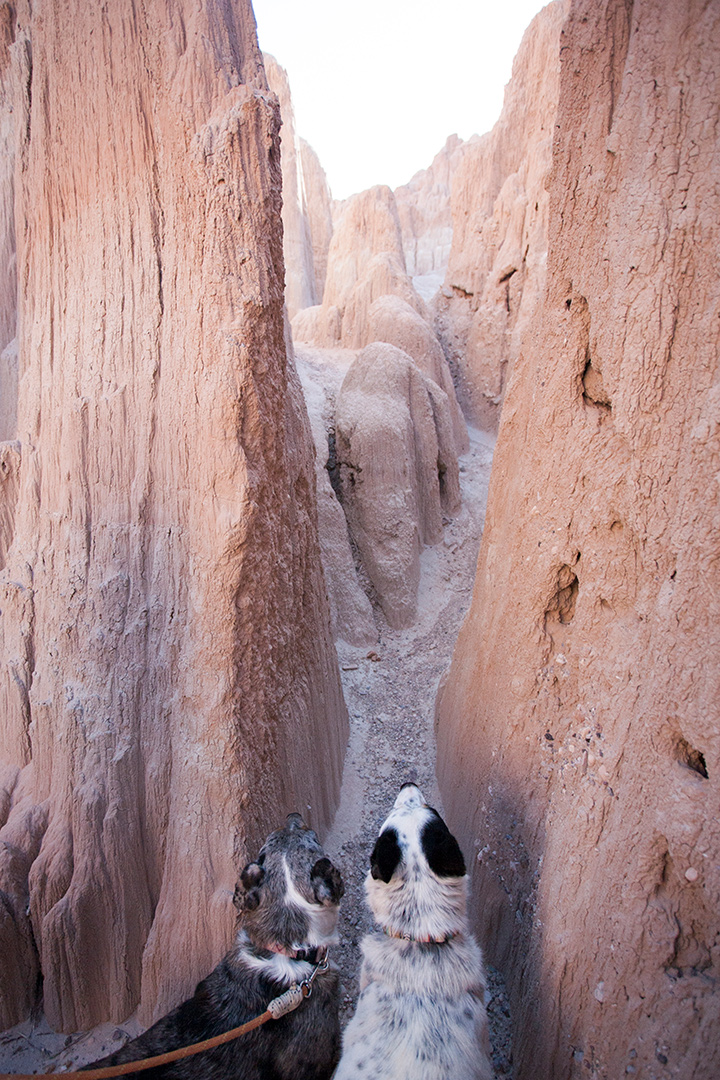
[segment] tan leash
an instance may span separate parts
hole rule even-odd
[[[38,1074],[0,1074],[0,1080],[34,1080],[39,1075],[55,1075],[76,1080],[104,1080],[154,1068],[198,1054],[229,1042],[262,1025],[271,1019],[278,1019],[296,1009],[312,993],[312,983],[318,971],[325,971],[329,967],[326,955],[315,966],[310,976],[299,984],[294,984],[284,993],[270,1002],[265,1012],[244,1024],[217,1036],[149,1058],[91,1070]]]

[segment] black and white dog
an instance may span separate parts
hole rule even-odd
[[[344,1032],[342,1057],[334,1080],[492,1080],[485,1000],[485,978],[481,951],[467,929],[465,864],[459,846],[439,814],[426,804],[417,786],[407,783],[401,790],[374,846],[365,885],[367,900],[381,931],[368,934],[362,941],[361,991],[356,1011]]]
[[[120,1050],[86,1068],[94,1068],[139,1060],[210,1038],[241,1025],[264,1012],[269,1002],[293,985],[309,978],[337,936],[338,905],[344,890],[341,875],[325,855],[314,832],[305,826],[299,814],[290,814],[285,827],[270,834],[256,860],[244,867],[234,897],[242,916],[235,945],[189,999]],[[339,1002],[339,977],[335,971],[319,968],[313,980],[311,994],[293,1011],[217,1048],[177,1062],[128,1075],[153,1080],[324,1080],[332,1076],[340,1051]]]

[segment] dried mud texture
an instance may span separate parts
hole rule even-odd
[[[450,825],[476,854],[473,893],[479,937],[508,978],[515,1022],[518,1077],[709,1080],[720,1073],[720,946],[717,913],[720,908],[720,620],[718,563],[720,444],[719,296],[720,168],[717,73],[720,68],[720,11],[716,4],[654,0],[576,0],[563,33],[560,99],[550,194],[548,293],[534,327],[534,346],[517,359],[503,411],[473,601],[438,701],[438,777]]]
[[[509,374],[522,349],[528,326],[544,292],[548,225],[548,183],[559,86],[560,34],[570,0],[555,0],[537,15],[525,34],[513,64],[512,77],[506,88],[502,113],[491,133],[466,143],[451,182],[452,244],[443,288],[435,301],[435,325],[452,368],[460,402],[468,419],[490,431],[496,431]]]
[[[300,808],[319,829],[331,820],[339,790],[347,725],[320,563],[311,437],[297,376],[287,361],[284,334],[278,106],[267,88],[250,3],[107,5],[47,1],[40,8],[19,2],[12,26],[16,117],[24,118],[15,151],[20,370],[15,451],[2,450],[9,472],[19,468],[12,512],[0,515],[6,561],[0,580],[2,679],[0,686],[0,941],[2,945],[0,1028],[22,1019],[34,999],[40,965],[46,1015],[55,1029],[72,1030],[126,1017],[139,1005],[145,1021],[182,999],[223,954],[233,929],[232,894],[239,866],[287,810]]]
[[[395,628],[408,627],[416,617],[422,546],[440,543],[443,537],[443,519],[457,512],[460,504],[459,472],[450,405],[445,391],[421,372],[409,355],[388,344],[380,342],[367,346],[351,364],[338,394],[336,412],[336,450],[341,499],[351,534],[388,623]]]

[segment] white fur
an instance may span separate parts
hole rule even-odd
[[[320,946],[328,946],[337,943],[339,939],[337,928],[339,911],[337,906],[329,906],[308,901],[297,889],[292,880],[290,870],[284,859],[283,860],[287,888],[285,898],[288,906],[292,905],[297,907],[308,915],[310,923],[305,941],[296,943],[294,948],[300,948]]]
[[[361,992],[356,1011],[343,1036],[343,1054],[333,1080],[492,1080],[484,996],[486,987],[481,951],[468,932],[466,913],[466,882],[464,878],[440,878],[430,870],[420,845],[421,829],[431,814],[416,786],[403,788],[381,830],[395,828],[403,855],[402,863],[388,884],[368,876],[365,885],[368,902],[379,925],[393,933],[409,933],[413,938],[456,935],[443,944],[426,944],[375,932],[364,937],[362,944]]]
[[[306,961],[295,960],[282,954],[274,953],[271,957],[265,958],[258,957],[254,954],[247,934],[241,930],[237,938],[237,957],[250,971],[266,977],[288,987],[294,983],[298,983],[309,977],[313,970],[313,965]]]

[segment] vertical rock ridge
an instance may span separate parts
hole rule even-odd
[[[461,405],[468,419],[491,431],[497,428],[509,374],[517,356],[522,352],[534,309],[541,302],[545,285],[548,219],[548,182],[559,85],[560,34],[570,0],[557,0],[543,8],[527,29],[513,64],[512,76],[506,87],[502,113],[492,131],[459,147],[451,186],[452,240],[444,286],[436,301],[436,329],[451,364]]]
[[[346,723],[319,560],[311,443],[296,377],[285,352],[278,109],[265,80],[249,3],[96,9],[75,1],[45,4],[41,14],[18,4],[17,29],[32,42],[31,134],[15,173],[23,235],[18,235],[20,387],[17,434],[23,455],[12,536],[3,573],[3,760],[27,771],[27,798],[47,815],[47,829],[26,870],[8,869],[1,885],[28,891],[48,1019],[66,1031],[128,1016],[139,1004],[146,1021],[182,998],[225,950],[233,920],[231,899],[239,860],[290,809],[301,809],[318,828],[329,823],[338,793]],[[17,965],[17,978],[4,980],[0,996],[2,1026],[21,1020],[35,991],[32,970]],[[14,793],[0,839],[20,827],[22,807]],[[314,766],[320,744],[328,766],[320,776]],[[31,940],[28,927],[15,934],[21,952]]]
[[[438,701],[440,785],[450,824],[476,854],[474,869],[475,918],[490,957],[504,967],[513,993],[518,1079],[673,1075],[711,1080],[719,1069],[716,911],[720,903],[718,763],[720,749],[717,531],[720,434],[718,344],[718,100],[715,92],[720,28],[716,4],[574,0],[562,37],[559,107],[551,176],[547,291],[509,381],[500,428],[473,601]]]

